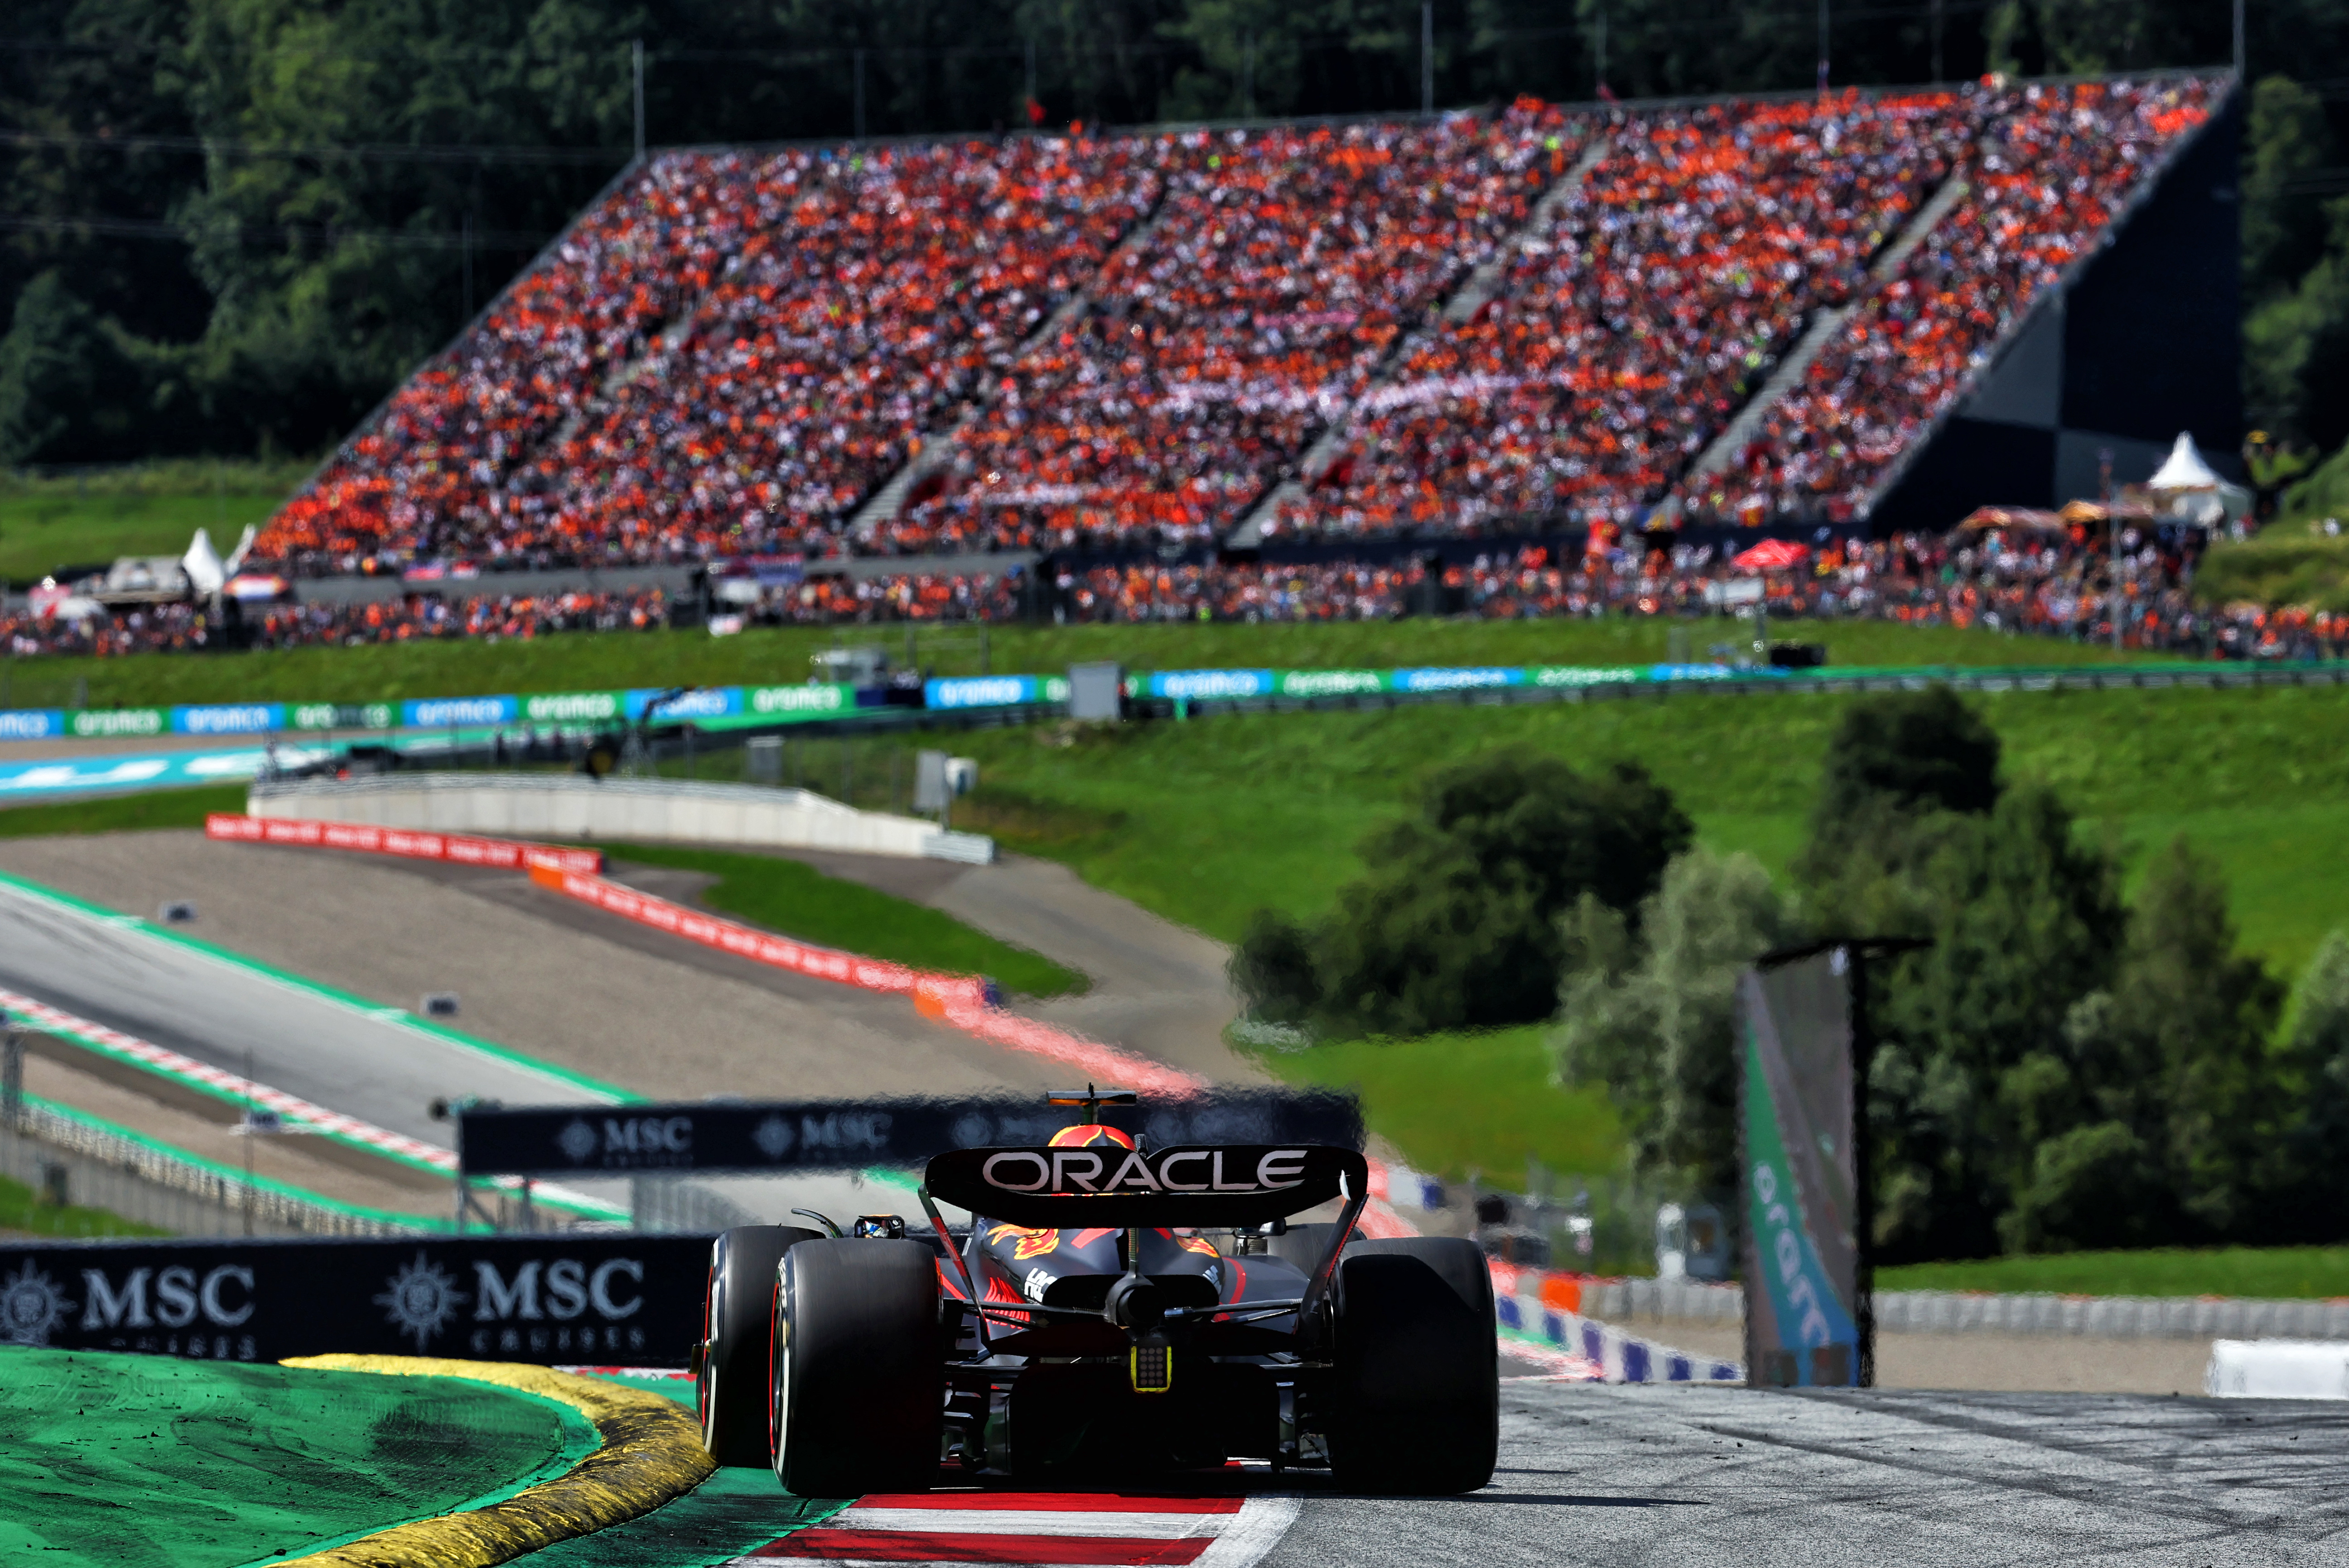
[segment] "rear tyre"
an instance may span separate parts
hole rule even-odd
[[[1490,1480],[1497,1456],[1497,1360],[1493,1292],[1485,1259],[1475,1243],[1463,1239],[1411,1238],[1354,1242],[1339,1262],[1335,1299],[1332,1405],[1328,1434],[1333,1472],[1342,1484],[1367,1492],[1449,1494],[1476,1490]]]
[[[784,1253],[796,1243],[820,1238],[820,1232],[801,1227],[751,1226],[727,1230],[714,1241],[705,1300],[704,1343],[697,1361],[697,1402],[703,1444],[720,1467],[763,1468],[769,1464],[768,1341],[778,1269]]]
[[[826,1238],[793,1248],[785,1258],[772,1334],[771,1449],[775,1472],[786,1490],[807,1497],[854,1497],[869,1492],[926,1490],[939,1463],[943,1387],[936,1253],[918,1241]]]

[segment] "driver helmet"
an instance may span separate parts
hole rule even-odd
[[[1065,1127],[1051,1137],[1048,1147],[1116,1147],[1131,1150],[1137,1147],[1134,1138],[1124,1131],[1103,1124],[1087,1123]]]

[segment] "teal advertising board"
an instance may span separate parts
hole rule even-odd
[[[1859,1384],[1866,1357],[1862,1345],[1849,953],[1836,947],[1794,961],[1744,972],[1738,989],[1742,1078],[1740,1103],[1743,1264],[1749,1383],[1757,1386],[1852,1386]]]

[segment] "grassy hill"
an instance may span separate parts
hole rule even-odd
[[[2323,535],[2297,523],[2278,523],[2252,540],[2215,545],[2203,559],[2196,578],[2197,597],[2207,603],[2222,606],[2244,602],[2277,606],[2305,606],[2334,611],[2349,608],[2349,537]]]
[[[1212,717],[1088,733],[1046,729],[959,733],[945,742],[981,761],[980,791],[957,807],[957,825],[996,833],[1009,845],[1067,862],[1092,881],[1228,941],[1260,904],[1315,915],[1358,868],[1353,850],[1367,831],[1394,815],[1411,784],[1431,765],[1491,747],[1525,743],[1584,766],[1619,757],[1640,759],[1677,794],[1708,842],[1783,869],[1802,840],[1825,742],[1849,698],[1832,695],[1744,698],[1692,694],[1659,700],[1512,707],[1423,707],[1385,711]],[[2220,859],[2248,944],[2294,973],[2327,929],[2349,924],[2349,885],[2333,869],[2349,851],[2349,691],[2315,689],[2002,693],[1974,698],[2004,741],[2009,775],[2060,784],[2092,833],[2111,837],[2132,866],[2181,831]]]
[[[262,523],[309,470],[309,462],[262,462],[199,460],[125,466],[85,474],[37,478],[0,473],[0,583],[31,584],[63,565],[103,564],[123,555],[181,555],[199,526],[207,529],[216,548],[225,556],[244,526]]]

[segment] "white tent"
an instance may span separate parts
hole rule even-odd
[[[2204,460],[2189,432],[2179,432],[2172,452],[2146,485],[2158,503],[2167,500],[2171,514],[2208,526],[2220,526],[2250,514],[2252,499],[2250,491],[2223,480]]]
[[[233,576],[240,570],[257,536],[257,525],[249,523],[244,527],[235,547],[224,564],[224,572]]]
[[[216,594],[225,583],[226,572],[219,556],[209,539],[207,529],[199,528],[181,562],[191,587],[200,594]]]
[[[2224,483],[2204,460],[2189,432],[2180,431],[2168,457],[2147,483],[2147,488],[2158,492],[2212,490],[2221,487]]]

